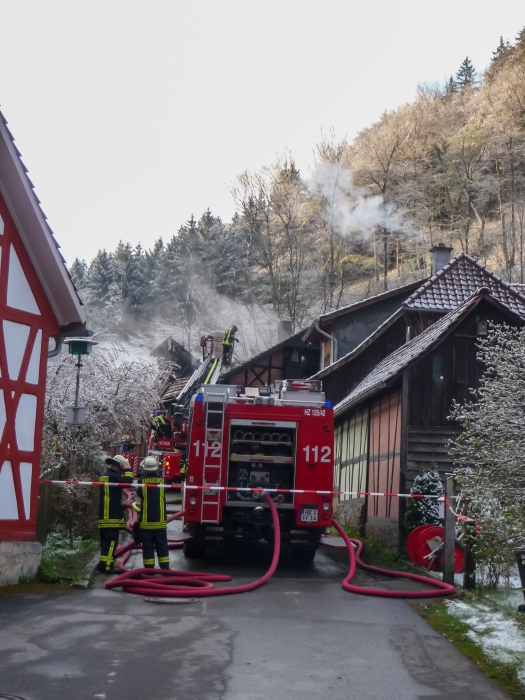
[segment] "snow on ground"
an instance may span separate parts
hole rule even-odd
[[[474,642],[481,646],[485,654],[493,660],[502,663],[517,664],[518,679],[525,685],[525,624],[518,623],[504,612],[496,611],[491,607],[475,602],[453,601],[446,601],[448,612],[468,625],[471,629],[467,634]]]

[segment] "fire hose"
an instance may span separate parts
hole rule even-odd
[[[115,551],[115,559],[123,558],[118,563],[118,569],[123,572],[105,584],[107,589],[120,588],[125,592],[141,595],[160,597],[195,598],[234,594],[251,591],[265,584],[273,575],[277,567],[280,551],[280,526],[276,507],[270,495],[263,491],[262,495],[269,505],[274,529],[274,551],[270,567],[264,575],[255,581],[244,585],[215,588],[214,583],[232,581],[232,576],[199,572],[144,568],[129,570],[124,567],[131,554],[132,550],[140,547],[133,541],[119,548]],[[432,578],[411,573],[388,570],[366,564],[361,559],[363,544],[360,540],[350,538],[339,523],[333,519],[333,524],[343,539],[348,549],[350,563],[349,572],[342,584],[343,589],[356,594],[395,598],[428,598],[453,594],[455,590],[454,586]],[[357,567],[390,577],[404,578],[431,585],[434,590],[416,591],[397,591],[357,586],[351,583]],[[127,528],[130,533],[137,515],[132,506],[133,494],[126,490],[127,497],[124,503],[130,513]],[[168,544],[171,549],[182,547],[182,541],[172,541]],[[183,510],[167,519],[171,521],[180,518],[185,514]]]
[[[255,589],[263,585],[273,576],[278,563],[280,551],[280,528],[277,510],[269,494],[262,493],[269,505],[272,517],[274,529],[274,550],[271,564],[267,572],[260,578],[253,582],[244,585],[221,588],[215,588],[212,583],[232,581],[232,577],[227,575],[145,568],[130,570],[124,569],[124,565],[131,554],[131,550],[138,547],[133,541],[116,550],[115,558],[125,555],[124,559],[119,563],[119,569],[123,572],[105,584],[105,588],[122,588],[123,591],[145,596],[188,598],[216,596],[247,592]],[[183,510],[168,519],[172,521],[185,515]],[[169,543],[170,548],[177,548],[182,546],[181,541]],[[129,497],[124,505],[128,505]]]

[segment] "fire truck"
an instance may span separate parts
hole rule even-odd
[[[184,507],[184,530],[192,536],[184,541],[184,555],[190,558],[203,558],[208,542],[219,540],[273,540],[273,527],[268,506],[261,494],[264,489],[271,495],[279,514],[282,543],[289,546],[295,559],[304,562],[312,562],[322,534],[332,523],[333,443],[333,411],[322,390],[321,381],[283,380],[271,386],[249,387],[219,385],[201,386],[191,402],[189,419],[188,462]]]

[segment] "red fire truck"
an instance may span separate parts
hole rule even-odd
[[[271,386],[249,387],[218,385],[202,386],[192,400],[190,410],[189,457],[185,496],[185,530],[193,536],[184,543],[185,557],[204,557],[207,543],[212,540],[273,540],[273,528],[269,508],[261,495],[261,489],[268,490],[278,508],[283,544],[289,545],[294,556],[304,562],[313,561],[322,533],[332,524],[333,449],[333,412],[330,404],[325,398],[320,381],[284,380]],[[206,487],[228,487],[225,491]]]

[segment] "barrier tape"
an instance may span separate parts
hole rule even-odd
[[[112,486],[122,488],[162,488],[171,490],[176,489],[216,491],[258,492],[293,494],[340,495],[361,497],[362,496],[385,497],[391,497],[423,499],[445,499],[442,495],[413,494],[380,492],[359,492],[327,490],[289,489],[255,487],[233,487],[206,485],[207,486],[188,484],[132,484],[126,483],[66,480],[62,481],[54,480],[41,479],[40,483],[81,486]],[[460,496],[448,497],[449,498],[460,499]]]

